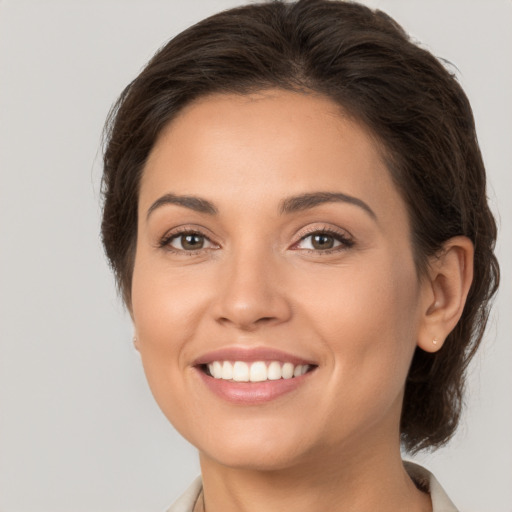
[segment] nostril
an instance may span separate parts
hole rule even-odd
[[[276,280],[264,275],[258,268],[261,263],[244,261],[244,269],[232,268],[229,276],[219,284],[218,292],[212,305],[211,311],[217,322],[226,326],[230,325],[245,331],[251,331],[260,326],[284,322],[291,318],[291,303],[278,285]]]
[[[263,317],[258,320],[257,319],[257,323],[267,323],[271,321],[275,320],[275,317],[270,317],[271,316],[267,317]]]
[[[217,320],[222,324],[230,324],[234,325],[240,329],[244,331],[250,332],[255,330],[259,326],[280,321],[277,317],[268,316],[259,318],[241,317],[236,317],[230,318],[223,316]]]

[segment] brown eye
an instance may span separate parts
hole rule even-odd
[[[311,236],[311,244],[313,248],[321,250],[330,249],[334,247],[335,240],[333,236],[325,234],[316,234]]]
[[[190,233],[182,233],[174,236],[166,243],[174,249],[184,251],[191,251],[205,249],[213,246],[213,244],[209,241],[207,237],[198,233],[188,232]]]
[[[187,234],[181,236],[181,244],[183,249],[188,250],[193,250],[202,248],[204,244],[204,237],[196,234]]]
[[[295,247],[298,249],[303,249],[320,252],[324,251],[348,249],[354,245],[353,240],[340,233],[327,231],[318,231],[303,237]]]

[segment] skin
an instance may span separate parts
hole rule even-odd
[[[343,114],[337,105],[321,96],[273,90],[247,96],[213,95],[192,103],[162,131],[145,166],[140,188],[138,234],[133,280],[131,311],[141,357],[151,390],[168,420],[199,450],[207,512],[225,511],[282,510],[407,511],[431,511],[430,496],[418,491],[403,469],[399,447],[399,420],[406,376],[415,347],[437,351],[460,316],[471,278],[472,246],[462,237],[447,242],[444,253],[432,263],[428,275],[420,279],[414,263],[407,208],[393,183],[376,144],[365,128]],[[209,351],[229,347],[273,347],[314,362],[317,367],[295,391],[259,405],[235,405],[213,394],[199,377],[193,361]],[[292,196],[315,192],[340,193],[365,203],[333,201],[282,214],[282,202]],[[167,194],[198,197],[211,202],[218,213],[200,212],[182,204],[154,203]],[[314,248],[310,232],[335,231],[332,251]],[[187,250],[176,228],[202,233],[202,249]]]

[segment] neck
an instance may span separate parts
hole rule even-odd
[[[204,500],[206,512],[252,512],[264,510],[270,512],[288,509],[300,512],[315,510],[371,512],[377,510],[381,512],[428,512],[432,511],[430,497],[417,489],[405,471],[400,456],[398,439],[396,445],[368,446],[362,454],[361,450],[342,449],[336,452],[330,449],[323,453],[317,452],[294,466],[271,470],[260,470],[233,468],[221,465],[204,454],[200,456],[203,479]]]

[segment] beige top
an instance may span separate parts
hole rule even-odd
[[[433,512],[458,512],[457,509],[433,475],[427,470],[421,466],[410,462],[404,462],[404,466],[406,470],[419,489],[430,493],[433,507]],[[202,484],[201,477],[197,477],[187,490],[166,512],[193,512],[194,506],[202,490]]]

